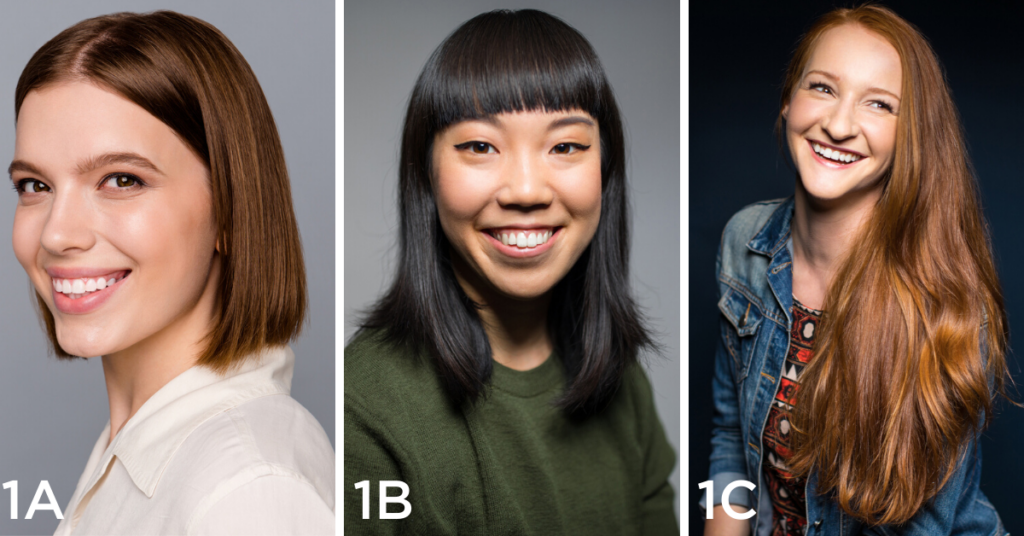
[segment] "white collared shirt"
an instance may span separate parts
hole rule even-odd
[[[163,534],[186,535],[225,534],[334,534],[334,452],[322,427],[307,410],[289,396],[295,356],[288,347],[279,347],[251,357],[223,377],[204,367],[193,367],[169,382],[144,403],[110,443],[110,422],[98,439],[55,535]]]

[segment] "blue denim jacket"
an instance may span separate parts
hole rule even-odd
[[[715,493],[712,504],[720,504],[722,491],[728,483],[742,478],[757,485],[752,493],[739,486],[730,494],[730,503],[747,506],[756,505],[757,514],[750,520],[753,534],[770,534],[772,514],[771,502],[763,484],[761,438],[772,401],[776,394],[790,339],[792,295],[792,258],[788,246],[794,201],[790,198],[758,203],[748,206],[733,216],[724,230],[716,268],[720,293],[721,335],[716,354],[713,387],[714,414],[710,471]],[[845,514],[835,501],[816,493],[816,473],[809,476],[806,488],[807,535],[847,535],[858,534],[935,536],[941,534],[1001,536],[1006,533],[996,512],[979,488],[981,464],[980,446],[974,441],[955,474],[936,497],[925,505],[908,523],[898,526],[867,526]]]

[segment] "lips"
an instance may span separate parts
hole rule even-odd
[[[807,140],[815,156],[822,162],[843,166],[855,163],[866,157],[864,155],[848,149],[842,149],[837,147],[813,140]]]
[[[534,248],[547,242],[555,232],[555,228],[539,228],[529,229],[504,228],[500,229],[492,229],[488,230],[489,234],[504,245],[517,247],[521,249],[526,248]]]
[[[505,227],[486,229],[484,233],[499,251],[511,257],[529,257],[541,254],[551,248],[562,227],[538,227],[530,228]]]
[[[122,282],[131,274],[130,270],[107,271],[87,270],[68,270],[48,270],[52,283],[54,304],[59,311],[66,314],[83,314],[91,312],[99,307],[118,289],[122,286]]]

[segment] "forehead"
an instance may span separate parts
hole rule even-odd
[[[858,24],[845,24],[826,31],[818,40],[804,69],[804,75],[811,71],[823,71],[837,76],[840,80],[855,83],[863,82],[899,95],[902,81],[902,70],[900,56],[894,47],[882,36]]]
[[[185,146],[172,129],[137,105],[115,92],[85,81],[74,81],[50,85],[31,91],[26,97],[19,112],[16,128],[15,159],[26,160],[36,164],[63,168],[83,158],[110,152],[135,152],[153,160],[164,160],[176,158],[176,153]]]

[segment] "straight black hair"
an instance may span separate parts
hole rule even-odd
[[[561,356],[569,382],[557,405],[581,418],[598,412],[617,390],[625,370],[635,362],[640,348],[654,346],[628,287],[629,224],[623,131],[618,109],[601,65],[588,40],[563,21],[537,10],[499,10],[476,16],[454,31],[431,55],[419,77],[411,95],[404,124],[399,173],[400,250],[398,271],[390,289],[369,312],[362,327],[381,329],[390,342],[426,350],[433,359],[453,404],[471,403],[483,394],[492,372],[492,350],[476,309],[480,307],[469,299],[456,280],[451,263],[451,246],[441,227],[431,183],[432,146],[435,136],[454,123],[509,112],[583,110],[596,119],[600,130],[602,183],[601,212],[596,235],[570,271],[554,288],[547,323],[557,353]]]

